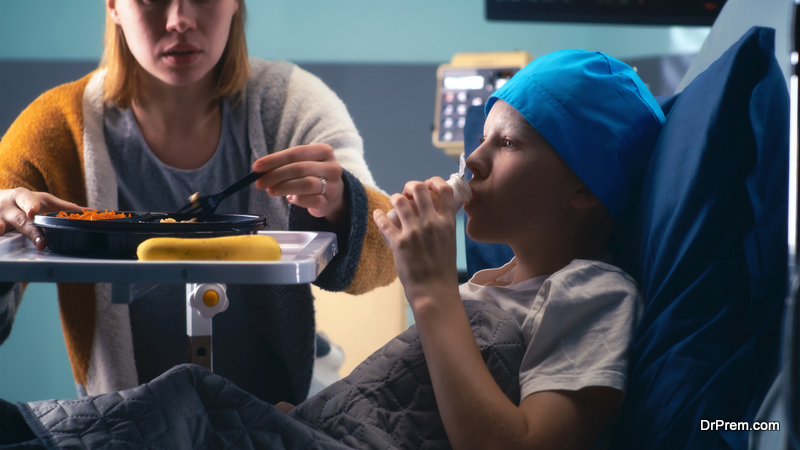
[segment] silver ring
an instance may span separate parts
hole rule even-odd
[[[327,183],[326,179],[322,177],[318,177],[321,183],[321,192],[318,194],[321,195],[325,194],[327,187]]]

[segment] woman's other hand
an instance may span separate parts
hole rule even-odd
[[[34,224],[34,216],[41,213],[82,209],[79,205],[60,199],[46,192],[34,192],[24,188],[0,190],[0,235],[12,230],[17,229],[31,240],[38,250],[43,250],[46,245],[44,234]]]
[[[254,162],[252,170],[266,173],[256,183],[256,188],[265,189],[270,196],[286,196],[288,201],[294,205],[306,208],[314,217],[323,217],[331,223],[336,224],[346,215],[347,207],[343,198],[344,185],[342,179],[342,168],[334,156],[333,148],[326,144],[311,144],[294,147],[265,156]]]
[[[282,401],[278,403],[274,405],[276,408],[285,414],[287,414],[296,407],[292,404]]]

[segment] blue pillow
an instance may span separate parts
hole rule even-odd
[[[636,206],[621,234],[617,254],[622,267],[639,280],[645,303],[644,316],[634,335],[627,393],[611,449],[747,449],[748,431],[704,430],[705,421],[752,422],[778,368],[782,306],[787,286],[788,149],[789,103],[785,81],[774,55],[774,29],[754,27],[679,94],[663,101],[666,121],[650,161]]]

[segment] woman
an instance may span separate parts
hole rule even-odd
[[[46,246],[42,232],[32,224],[35,214],[87,207],[99,209],[169,211],[181,207],[192,192],[215,193],[253,169],[266,174],[250,188],[227,199],[217,212],[266,214],[272,229],[337,231],[340,252],[316,281],[322,288],[359,293],[390,282],[395,275],[389,251],[368,215],[377,207],[388,205],[388,199],[377,188],[363,158],[362,142],[342,102],[320,80],[290,63],[248,59],[244,31],[245,9],[244,0],[108,0],[105,49],[100,69],[77,81],[49,90],[22,112],[0,143],[0,234],[17,228],[41,250]],[[96,394],[135,386],[186,360],[184,285],[162,285],[128,306],[110,305],[108,285],[59,284],[58,290],[65,340],[80,393]],[[268,402],[302,400],[308,393],[314,354],[314,310],[310,286],[230,286],[231,307],[215,319],[215,370]],[[0,327],[0,336],[7,336],[23,290],[19,284],[0,286],[0,311],[9,311]]]

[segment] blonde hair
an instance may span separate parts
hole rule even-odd
[[[139,93],[138,71],[143,70],[130,51],[121,28],[113,20],[107,10],[103,53],[99,68],[107,68],[107,73],[105,78],[103,100],[120,108],[128,108]],[[245,23],[246,13],[244,0],[238,0],[238,10],[233,15],[226,48],[214,69],[216,80],[216,84],[212,99],[231,97],[238,102],[241,98],[251,73],[248,58],[245,31]]]

